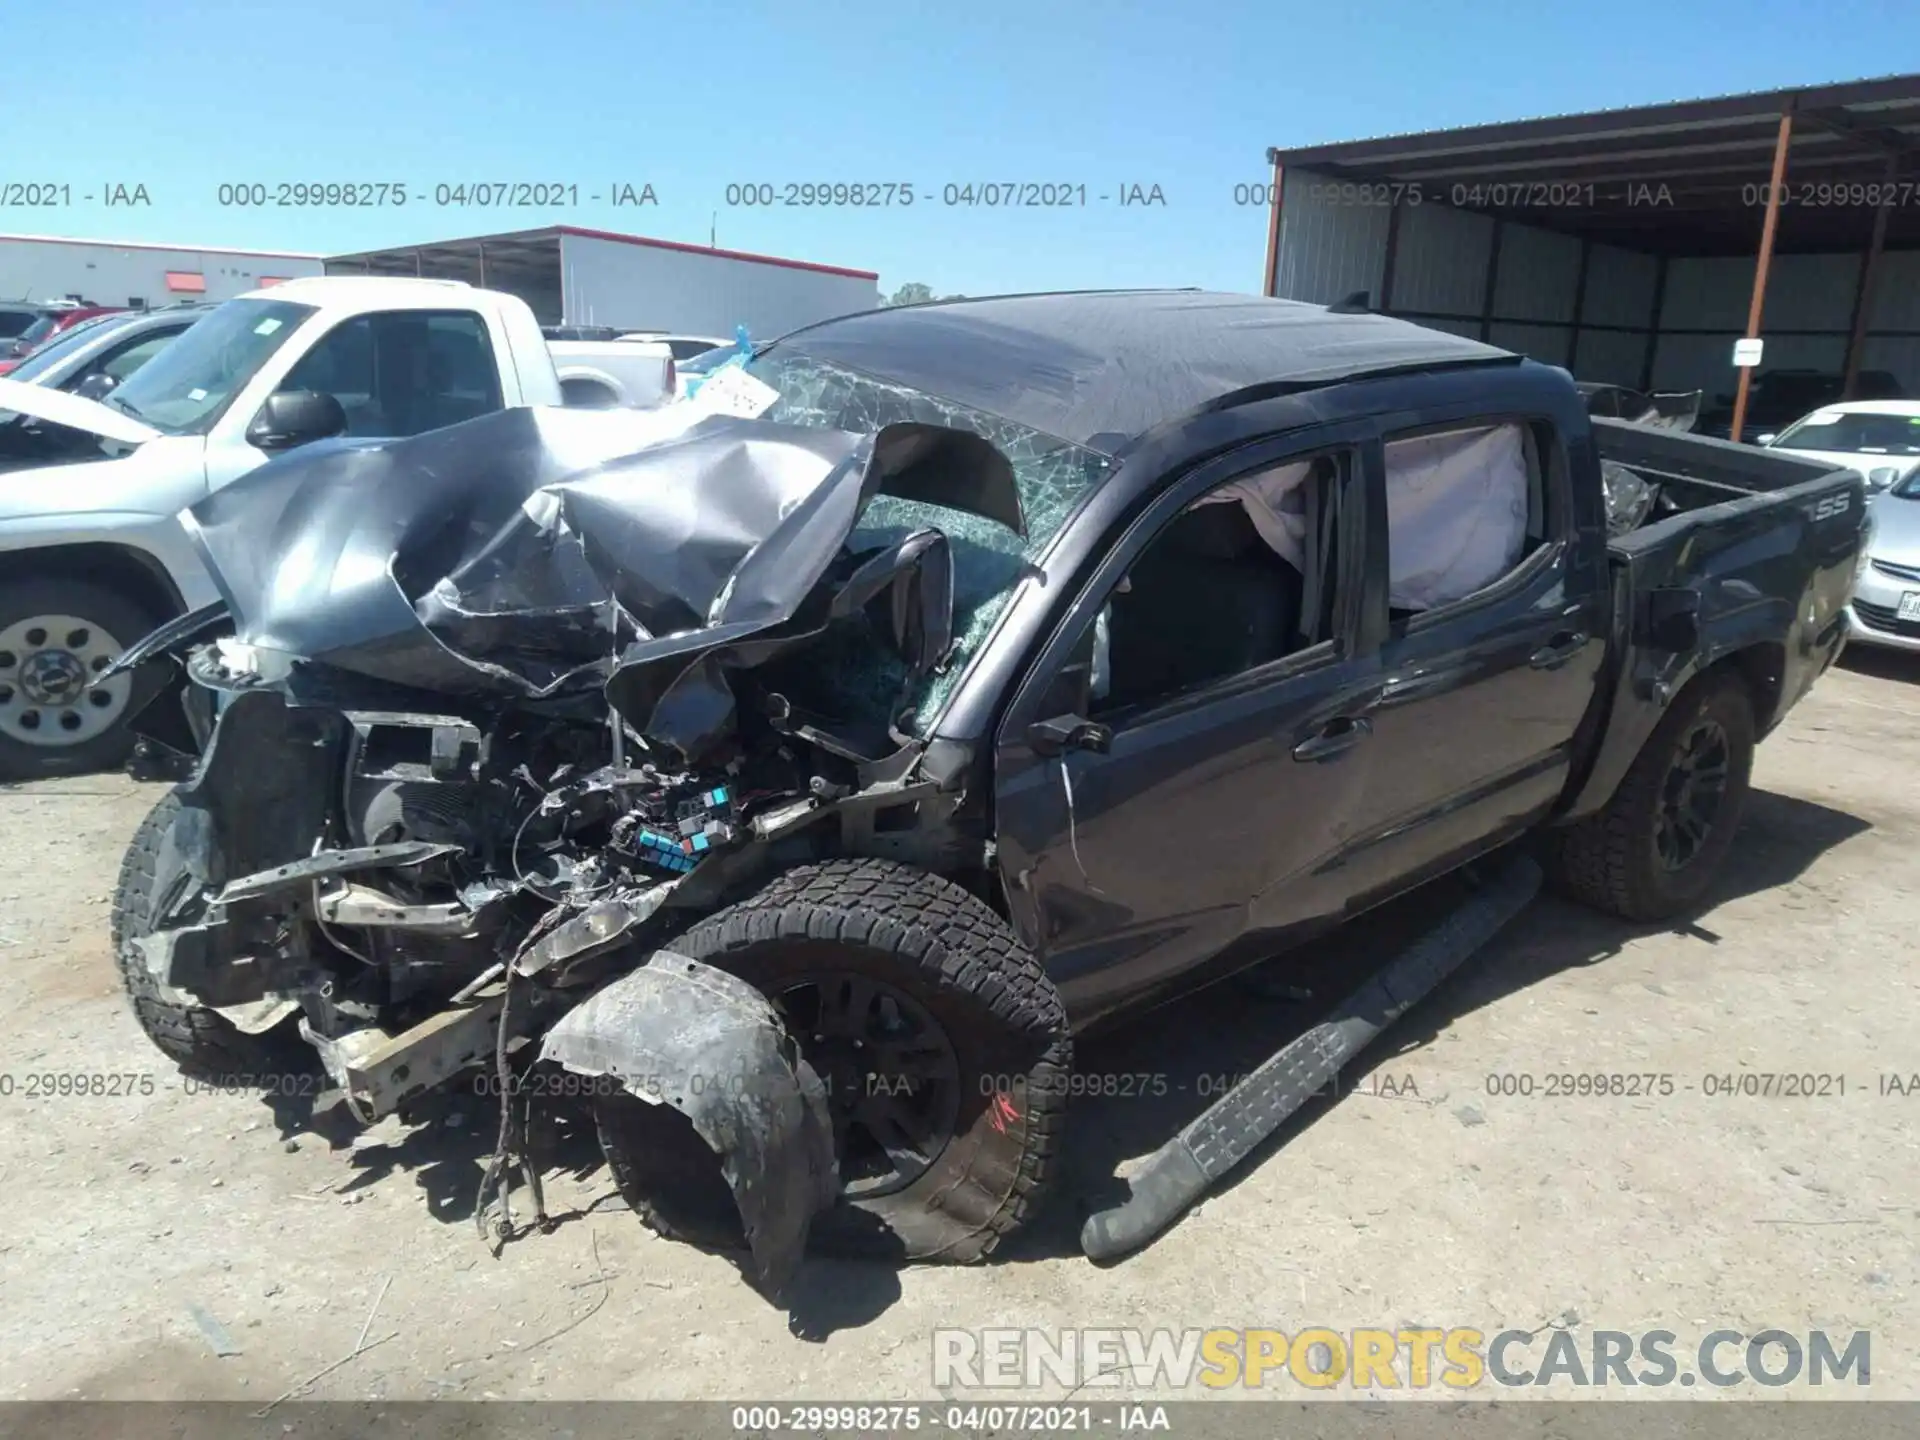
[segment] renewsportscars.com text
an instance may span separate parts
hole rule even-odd
[[[1305,1328],[1290,1332],[1273,1329],[936,1329],[932,1336],[932,1384],[950,1391],[1125,1386],[1140,1389],[1299,1387],[1367,1391],[1440,1388],[1459,1391],[1486,1387],[1649,1388],[1870,1385],[1870,1331],[1715,1330],[1694,1341],[1669,1331],[1437,1328]]]

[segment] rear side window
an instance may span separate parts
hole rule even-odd
[[[36,345],[43,341],[56,330],[57,318],[50,316],[45,316],[33,320],[17,335],[22,344]]]
[[[475,413],[500,407],[497,369],[485,325],[477,315],[435,315],[428,320],[426,339],[429,384],[442,396],[475,406]]]
[[[1542,473],[1531,429],[1517,422],[1459,427],[1390,440],[1385,445],[1386,501],[1389,536],[1389,605],[1397,618],[1420,614],[1455,604],[1499,581],[1545,542],[1547,529]]]
[[[79,351],[87,349],[99,340],[104,329],[117,326],[119,317],[107,316],[77,324],[38,348],[11,372],[11,378],[23,382],[34,379],[66,363]],[[80,374],[86,373],[84,365]]]
[[[671,339],[666,342],[675,360],[682,361],[707,352],[715,347],[712,341],[701,339]]]
[[[28,310],[8,309],[0,309],[0,339],[15,339],[22,335],[25,331],[37,318],[34,312]]]

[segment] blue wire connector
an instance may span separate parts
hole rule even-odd
[[[673,838],[649,829],[642,829],[635,835],[635,842],[641,848],[644,858],[663,867],[678,872],[684,872],[692,869],[695,863],[682,849],[681,844]]]

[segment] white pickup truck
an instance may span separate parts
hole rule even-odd
[[[134,675],[95,680],[121,650],[166,620],[219,598],[177,516],[182,509],[293,447],[333,436],[401,438],[508,407],[562,405],[564,378],[608,368],[604,357],[574,355],[568,342],[547,343],[529,306],[515,297],[449,281],[315,276],[252,292],[221,305],[100,400],[0,379],[0,411],[35,429],[42,462],[0,470],[0,780],[78,773],[117,764],[133,745],[127,721],[145,702]],[[665,346],[621,342],[620,392],[624,404],[658,404],[672,396],[671,357]]]
[[[649,338],[635,339],[620,338],[609,341],[587,340],[548,340],[548,347],[553,356],[566,406],[578,408],[653,408],[674,397],[677,383],[675,356],[666,342]]]

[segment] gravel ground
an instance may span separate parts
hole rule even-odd
[[[114,776],[0,789],[0,1091],[0,1180],[18,1221],[0,1240],[0,1398],[274,1399],[366,1345],[311,1386],[316,1398],[931,1398],[934,1326],[1445,1326],[1610,1329],[1873,1332],[1873,1398],[1920,1398],[1915,1358],[1920,1099],[1882,1091],[1920,1070],[1912,938],[1920,923],[1919,667],[1854,652],[1760,751],[1750,813],[1715,904],[1688,926],[1649,933],[1545,899],[1367,1055],[1339,1102],[1320,1102],[1155,1247],[1110,1269],[1080,1259],[1074,1238],[1084,1206],[1202,1105],[1200,1077],[1247,1068],[1301,1020],[1277,988],[1222,987],[1082,1049],[1082,1070],[1164,1077],[1165,1095],[1076,1101],[1064,1194],[995,1264],[954,1271],[808,1262],[790,1312],[768,1306],[723,1258],[652,1238],[620,1205],[590,1139],[574,1127],[557,1138],[546,1193],[560,1226],[491,1254],[476,1236],[471,1203],[492,1138],[493,1114],[476,1098],[433,1125],[320,1135],[287,1103],[192,1088],[146,1044],[120,998],[106,942],[108,897],[123,845],[158,792]],[[1432,905],[1416,896],[1288,967],[1287,980],[1366,962]],[[1781,1072],[1844,1075],[1845,1096],[1709,1098],[1707,1077]],[[1669,1095],[1548,1097],[1548,1074],[1670,1074]],[[34,1074],[121,1076],[112,1095],[27,1095]],[[1489,1094],[1489,1075],[1536,1076],[1533,1097]]]

